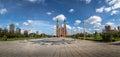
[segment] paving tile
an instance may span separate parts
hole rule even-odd
[[[120,45],[115,45],[111,43],[93,42],[95,41],[82,40],[76,39],[74,42],[73,39],[72,40],[73,42],[71,42],[71,39],[67,38],[69,39],[65,38],[66,41],[67,39],[66,43],[64,40],[64,44],[62,40],[61,42],[61,39],[54,39],[53,37],[54,41],[59,41],[57,42],[53,42],[53,44],[48,42],[50,40],[52,42],[49,38],[44,40],[46,40],[47,41],[47,45],[42,45],[40,44],[44,42],[41,42],[42,39],[37,40],[33,40],[27,41],[25,42],[21,40],[22,41],[0,41],[0,57],[119,57],[120,55]],[[71,44],[68,44],[69,41]],[[45,41],[44,43],[46,44]]]

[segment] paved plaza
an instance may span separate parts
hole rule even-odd
[[[67,38],[45,38],[43,39],[39,39],[27,40],[11,41],[0,41],[0,57],[120,57],[120,44],[119,42],[113,43],[107,43],[99,42],[84,40],[75,39]]]

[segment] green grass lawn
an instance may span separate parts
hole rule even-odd
[[[41,38],[36,38],[31,37],[27,38],[0,38],[0,41],[8,41],[21,40],[26,40],[35,39],[39,39]],[[94,37],[86,37],[86,40],[90,40],[97,41],[102,41],[102,38],[95,39]],[[120,41],[120,38],[113,38],[113,40],[118,41]],[[77,39],[84,39],[84,37],[80,37]]]
[[[102,40],[102,38],[98,38],[96,39],[93,37],[85,37],[86,40]],[[84,37],[79,37],[76,39],[84,39]]]
[[[93,37],[87,37],[86,40],[89,40],[100,41],[103,39],[101,38],[96,38],[96,39]]]
[[[120,38],[114,38],[115,41],[120,41]]]
[[[91,40],[98,41],[102,41],[102,38],[95,39],[94,37],[87,37],[86,40]],[[120,38],[112,38],[113,41],[120,41]]]
[[[0,38],[0,41],[9,41],[20,40],[25,40],[36,39],[41,39],[39,38],[34,38],[30,37],[32,38]]]

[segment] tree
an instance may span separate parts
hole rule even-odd
[[[102,40],[106,42],[108,42],[112,41],[112,34],[109,32],[104,32],[106,33],[102,33]]]
[[[94,35],[95,40],[100,40],[101,38],[100,33],[99,33],[96,31]]]

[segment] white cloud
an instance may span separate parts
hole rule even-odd
[[[75,34],[73,33],[78,33],[83,32],[83,27],[77,26],[79,27],[72,27],[72,33]],[[86,28],[85,29],[86,31]]]
[[[25,22],[23,22],[23,25],[27,26],[31,24],[32,24],[33,20],[28,20]]]
[[[30,25],[33,21],[34,20],[27,20],[27,21]]]
[[[28,26],[29,24],[30,23],[24,22],[23,21],[23,25]]]
[[[52,14],[52,12],[48,12],[45,14],[50,15]]]
[[[113,9],[111,7],[107,7],[103,9],[107,12],[109,12]]]
[[[81,27],[76,27],[75,32],[76,30],[76,34],[77,33],[83,32],[83,28]]]
[[[66,29],[71,30],[72,28],[70,25],[66,24]],[[62,24],[62,28],[64,25],[65,24]]]
[[[101,23],[102,19],[100,16],[90,16],[92,17],[88,18],[89,19],[85,21],[88,23],[93,24],[97,23]]]
[[[109,5],[113,5],[117,3],[118,2],[120,1],[118,0],[106,0],[106,1]]]
[[[118,2],[115,4],[114,3],[113,9],[117,9],[120,8],[120,1]]]
[[[45,2],[45,0],[26,0],[32,3],[40,3],[44,4]]]
[[[36,2],[38,0],[27,0],[30,2]]]
[[[101,30],[97,28],[93,29],[96,31],[100,31]]]
[[[113,10],[111,13],[111,15],[118,14],[120,12],[117,10]]]
[[[96,28],[100,28],[102,26],[101,23],[95,23],[94,26]]]
[[[112,0],[106,0],[107,3],[111,1]]]
[[[106,3],[110,6],[107,8],[105,8],[106,13],[107,12],[111,11],[110,14],[111,15],[112,15],[116,14],[120,11],[116,9],[120,9],[120,0],[106,0]]]
[[[78,1],[82,1],[86,3],[87,4],[91,3],[92,0],[80,0]]]
[[[114,26],[115,24],[112,22],[107,22],[106,25]]]
[[[100,8],[96,9],[96,12],[101,13],[104,11],[106,12],[110,12],[111,16],[112,15],[116,14],[120,11],[116,9],[120,9],[120,0],[106,0],[106,2],[108,5],[106,8],[105,6]]]
[[[107,7],[103,6],[101,7],[96,9],[96,12],[101,13],[105,11],[106,12],[110,12],[112,9],[112,7]]]
[[[88,4],[92,1],[90,0],[85,0],[87,5]]]
[[[70,25],[66,24],[66,28],[67,30],[71,30],[72,28]],[[53,25],[51,28],[51,29],[56,30],[56,25]],[[62,28],[64,25],[65,24],[62,24]]]
[[[55,25],[50,28],[56,30],[56,25]]]
[[[75,21],[74,25],[78,25],[82,22],[79,20],[75,20]]]
[[[117,20],[113,19],[112,19],[113,22]]]
[[[59,21],[63,21],[67,18],[62,14],[59,14],[61,15],[57,15],[56,17],[53,17],[53,21],[54,20],[58,19]]]
[[[18,23],[14,24],[17,26],[20,24]]]
[[[0,24],[0,29],[2,27]]]
[[[28,23],[28,20],[24,22],[23,23],[24,26],[21,28],[25,29],[30,30],[33,32],[33,31],[37,31],[37,30],[42,32],[40,33],[49,33],[47,34],[53,33],[53,29],[50,28],[53,26],[50,22],[49,24],[49,21],[36,20],[32,20],[32,23],[30,20]],[[51,32],[46,32],[49,30]]]
[[[120,0],[106,0],[106,2],[110,5],[108,6],[112,7],[113,10],[116,9],[120,8]]]
[[[74,9],[70,9],[69,11],[70,13],[74,12]]]
[[[7,13],[7,9],[5,8],[1,9],[0,10],[0,14],[4,14]]]
[[[107,2],[110,6],[111,5],[116,3],[116,0],[107,0]]]
[[[113,29],[117,27],[115,23],[111,22],[108,22],[104,25],[110,25],[112,29]]]
[[[97,9],[96,8],[96,12],[101,13],[105,11],[106,12],[110,12],[112,9],[112,7],[108,7],[102,6],[104,7],[101,7]]]
[[[71,30],[72,28],[70,25],[66,24],[66,28],[67,30]],[[51,29],[56,30],[56,25],[53,25],[51,28]],[[63,28],[63,23],[62,26]]]
[[[97,9],[96,8],[96,12],[101,13],[103,12],[105,7],[104,6]]]
[[[75,29],[77,27],[72,27],[72,29]]]
[[[35,20],[33,20],[31,25],[33,26],[46,27],[52,27],[52,25],[47,21]]]
[[[70,30],[73,28],[69,25],[66,25],[66,28]]]
[[[84,29],[81,27],[77,27],[78,32],[79,31]]]

